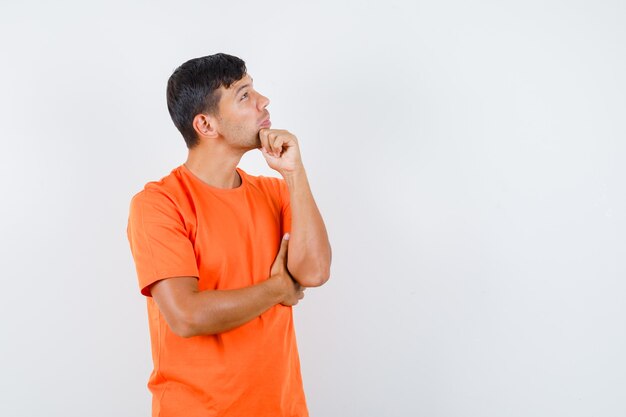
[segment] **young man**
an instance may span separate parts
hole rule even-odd
[[[296,137],[287,131],[271,129],[267,98],[257,92],[242,60],[225,53],[189,60],[175,70],[168,81],[167,102],[170,115],[186,141],[189,150],[187,161],[158,182],[150,182],[132,199],[127,231],[142,293],[147,297],[154,369],[148,385],[153,395],[153,416],[168,417],[248,416],[297,417],[308,416],[293,325],[292,308],[304,295],[304,288],[323,285],[330,276],[331,251],[324,223],[312,195],[301,159]],[[284,179],[250,176],[237,166],[243,154],[259,147],[270,168],[279,172]]]

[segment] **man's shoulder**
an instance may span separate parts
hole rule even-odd
[[[184,185],[180,174],[181,166],[173,169],[170,173],[159,180],[147,182],[142,190],[141,190],[132,197],[131,206],[144,203],[152,204],[160,202],[165,202],[169,201],[173,203],[180,199],[180,196],[185,194]]]

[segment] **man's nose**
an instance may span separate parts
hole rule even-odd
[[[259,107],[262,111],[264,109],[269,105],[270,101],[269,99],[261,94],[259,94],[259,102],[258,100]]]

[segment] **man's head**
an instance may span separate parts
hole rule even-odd
[[[167,91],[167,101],[168,109],[174,123],[183,136],[189,150],[199,143],[199,136],[221,136],[235,144],[249,148],[257,146],[259,125],[265,120],[269,120],[269,114],[265,108],[270,101],[252,89],[252,80],[247,73],[245,61],[230,55],[220,53],[213,55],[189,60],[176,69],[168,80]]]

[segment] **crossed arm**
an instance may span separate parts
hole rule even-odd
[[[270,271],[270,277],[265,281],[249,287],[231,290],[198,290],[198,279],[194,277],[179,277],[160,280],[151,286],[151,293],[165,319],[173,332],[183,337],[220,333],[242,325],[256,317],[277,304],[289,306],[295,305],[304,297],[303,288],[291,278],[286,267],[288,240],[283,238],[279,252]]]
[[[213,290],[199,291],[197,277],[178,277],[160,280],[151,286],[151,293],[172,331],[182,337],[220,333],[238,327],[257,317],[276,304],[292,306],[304,297],[304,287],[316,287],[322,285],[330,278],[331,251],[325,226],[312,194],[304,168],[301,162],[296,137],[285,131],[272,131],[267,129],[260,135],[263,145],[263,153],[269,165],[283,175],[289,189],[292,218],[290,238],[283,240],[267,280],[249,287],[233,290]]]

